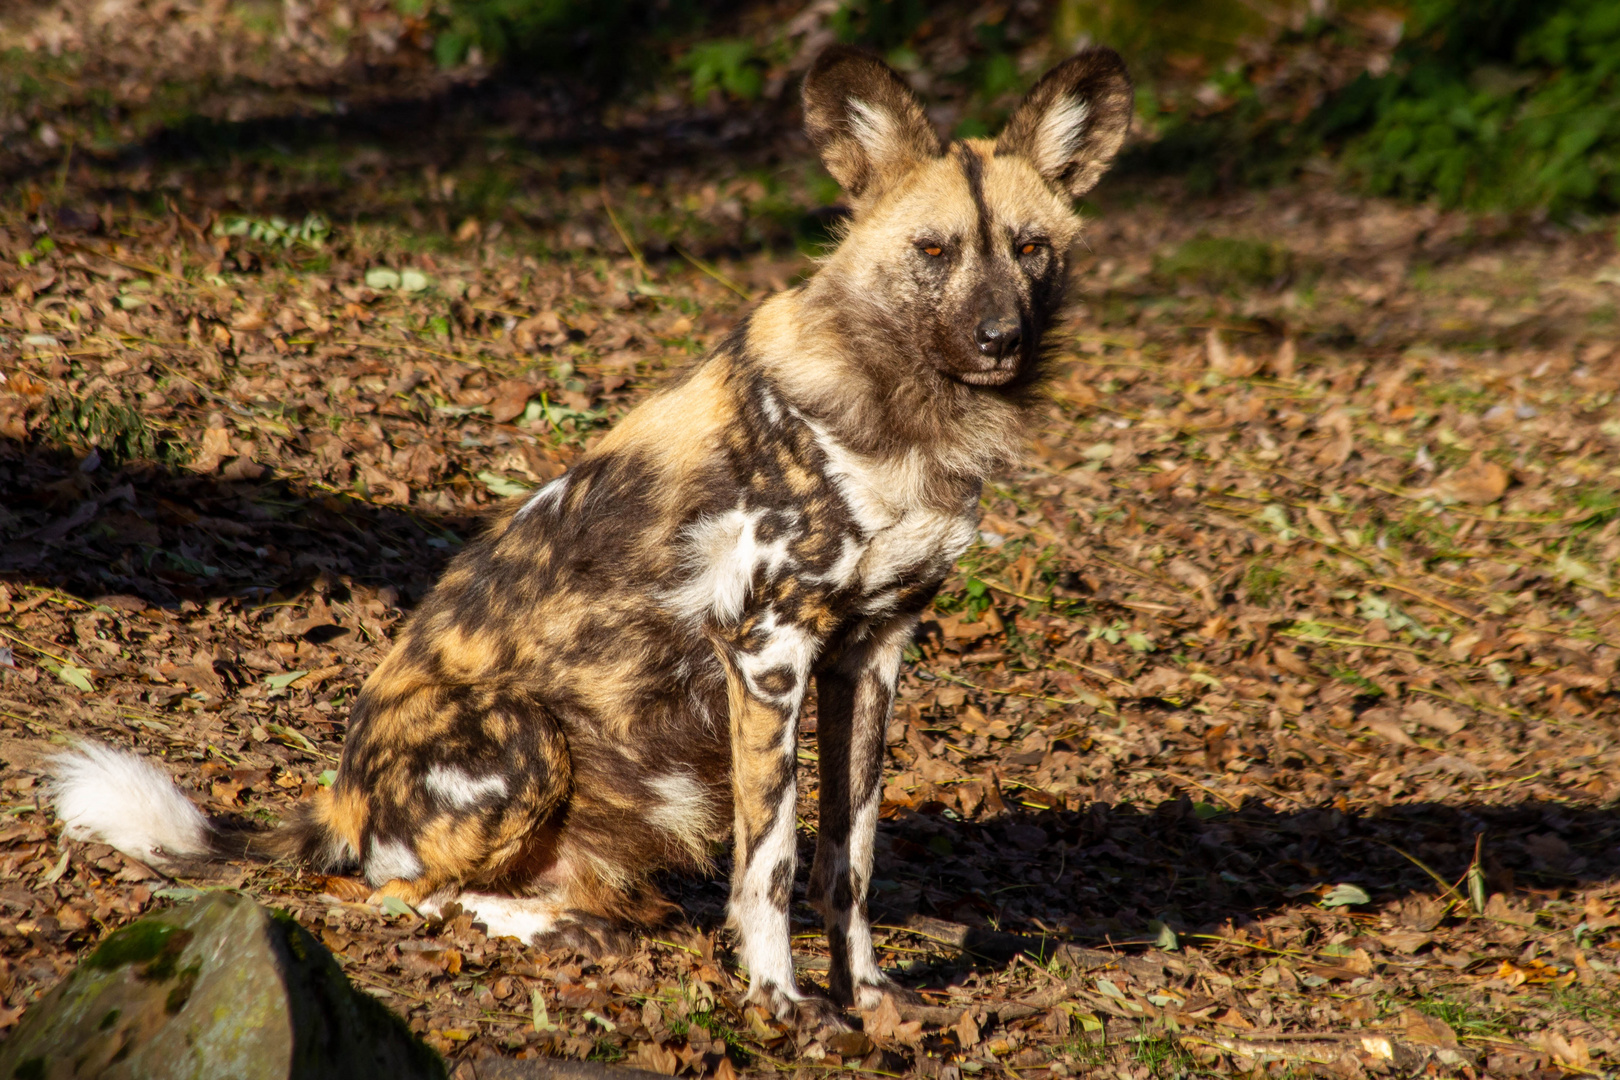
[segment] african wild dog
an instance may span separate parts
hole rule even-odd
[[[705,361],[632,411],[569,471],[505,514],[453,563],[357,698],[336,782],[274,834],[234,834],[205,819],[159,772],[130,754],[90,746],[60,763],[56,803],[71,835],[100,838],[138,856],[296,855],[325,871],[356,865],[379,894],[431,910],[456,900],[497,934],[600,947],[615,927],[652,924],[672,910],[649,883],[658,868],[705,866],[729,819],[735,855],[729,912],[754,997],[782,1018],[831,1019],[828,1005],[795,986],[788,913],[795,869],[795,756],[798,715],[813,675],[819,692],[820,824],[808,895],[824,916],[831,946],[830,991],[838,1002],[872,1008],[891,985],[875,961],[865,910],[881,781],[883,738],[904,646],[949,569],[974,536],[982,479],[1012,458],[1042,374],[1042,339],[1065,294],[1068,254],[1081,229],[1070,200],[1094,186],[1123,142],[1133,90],[1118,55],[1102,48],[1080,53],[1039,80],[996,139],[942,144],[918,101],[894,71],[861,53],[837,48],[818,59],[802,89],[807,131],[852,205],[841,241],[812,279],[761,304]]]

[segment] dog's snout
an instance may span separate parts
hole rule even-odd
[[[1004,317],[993,317],[982,320],[975,329],[974,340],[980,352],[985,355],[999,359],[1003,358],[1014,352],[1020,347],[1022,335],[1019,319]]]

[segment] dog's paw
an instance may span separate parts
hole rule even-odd
[[[848,1031],[852,1027],[840,1008],[832,1001],[818,995],[806,995],[771,984],[751,987],[748,997],[751,1002],[761,1005],[777,1019],[797,1029],[802,1033]]]

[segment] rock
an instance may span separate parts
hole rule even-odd
[[[0,1048],[0,1077],[39,1080],[105,1078],[276,1080],[445,1080],[445,1064],[380,1003],[351,987],[332,956],[290,917],[272,912],[239,895],[214,892],[193,903],[145,918],[110,935],[71,975],[27,1011],[11,1036]]]

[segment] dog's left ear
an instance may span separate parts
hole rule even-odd
[[[1088,192],[1101,178],[1122,145],[1132,117],[1133,86],[1121,57],[1111,49],[1098,47],[1085,50],[1050,71],[1038,81],[1011,116],[996,142],[996,154],[1025,156],[1052,187],[1072,198]]]

